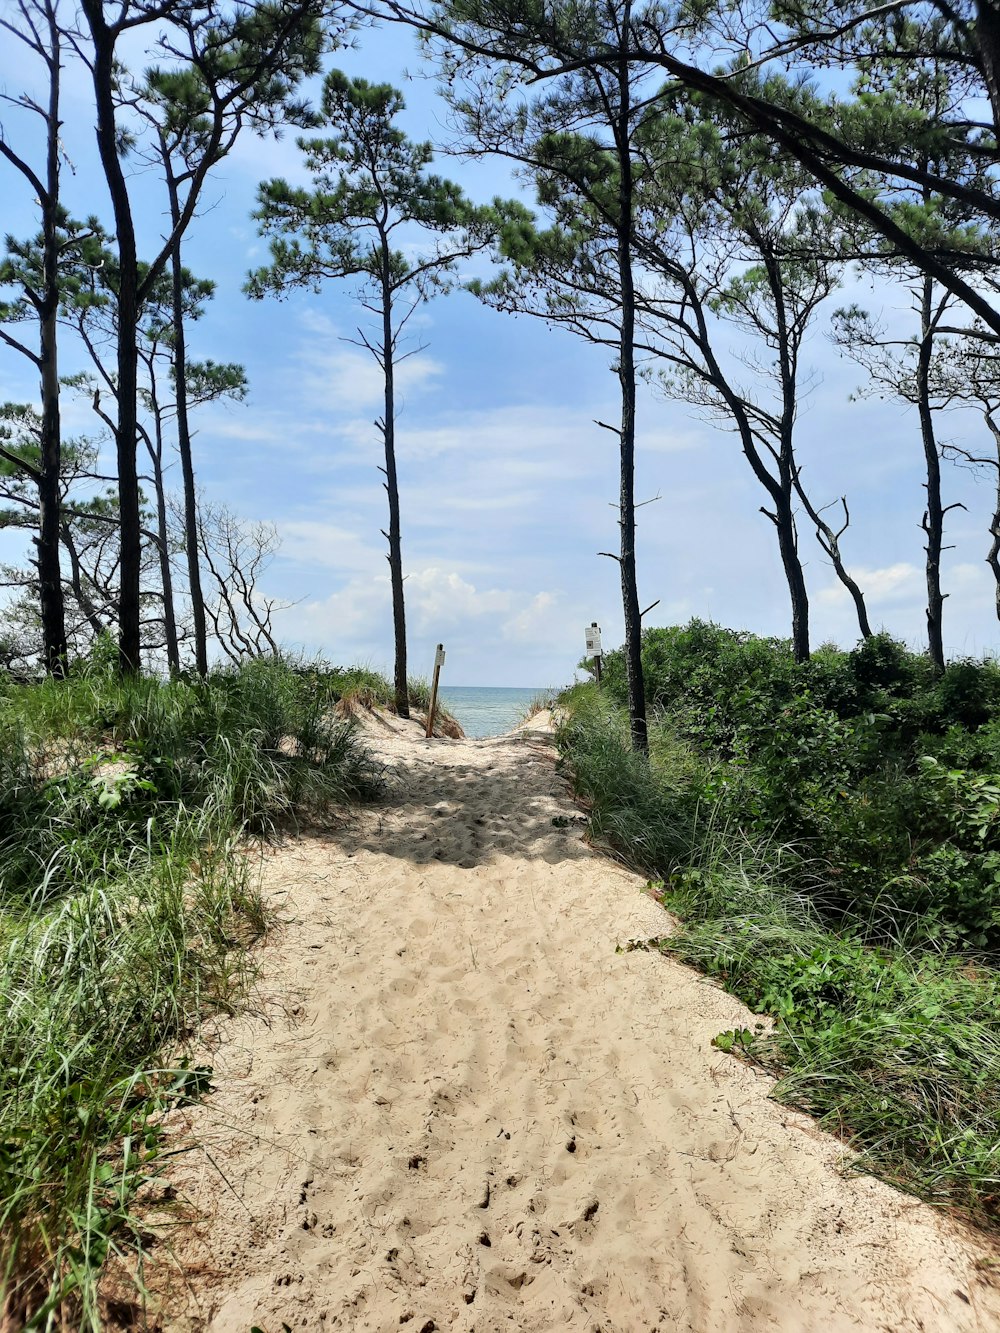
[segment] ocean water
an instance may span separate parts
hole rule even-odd
[[[456,717],[468,737],[484,737],[500,735],[510,731],[523,717],[528,706],[535,697],[545,691],[531,688],[441,686],[440,698],[449,711]]]

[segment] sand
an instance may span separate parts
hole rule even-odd
[[[199,1220],[172,1235],[173,1258],[186,1277],[168,1282],[160,1322],[166,1329],[241,1333],[292,1330],[630,1331],[983,1330],[1000,1329],[1000,1285],[995,1251],[956,1223],[877,1181],[844,1172],[843,1146],[768,1097],[771,1080],[710,1045],[718,1031],[755,1021],[741,1005],[695,973],[654,953],[615,951],[631,939],[663,934],[670,920],[642,891],[644,882],[587,847],[542,717],[520,734],[490,741],[424,741],[402,723],[379,727],[372,741],[394,772],[385,804],[275,852],[266,869],[267,892],[285,922],[262,953],[265,1016],[230,1025],[213,1056],[218,1090],[191,1114],[190,1131],[205,1147],[186,1158],[184,1192]]]

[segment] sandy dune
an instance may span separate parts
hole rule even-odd
[[[231,1333],[293,1329],[524,1331],[735,1330],[994,1330],[1000,1327],[996,1258],[947,1220],[875,1181],[840,1174],[841,1146],[766,1098],[770,1080],[710,1047],[716,1032],[752,1020],[735,1001],[681,966],[645,952],[615,953],[616,943],[665,931],[666,917],[641,891],[641,881],[588,850],[546,737],[529,733],[496,741],[424,742],[399,728],[374,742],[397,770],[386,805],[328,837],[291,844],[273,857],[267,881],[288,924],[266,951],[263,989],[274,999],[269,1020],[240,1025],[213,1056],[220,1090],[194,1116],[192,1131],[208,1146],[187,1185],[203,1220],[173,1240],[188,1283],[175,1282],[164,1306],[165,1327]]]

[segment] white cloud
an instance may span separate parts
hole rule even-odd
[[[555,614],[558,609],[556,595],[550,592],[543,591],[536,594],[525,606],[503,623],[502,630],[504,638],[515,642],[532,644],[543,640],[553,631]]]
[[[442,632],[452,627],[509,610],[513,595],[510,590],[492,589],[479,589],[455,572],[436,567],[429,567],[411,573],[406,579],[404,591],[409,608],[412,612],[418,629],[431,629],[435,627]]]
[[[599,455],[598,437],[607,436],[605,449],[609,457],[615,448],[614,441],[595,425],[586,407],[569,407],[564,404],[524,403],[450,413],[432,421],[411,425],[403,418],[397,428],[399,450],[411,461],[424,462],[450,455],[463,455],[494,464],[507,478],[569,480],[574,473],[567,467],[567,456],[578,467],[586,465],[588,451]],[[340,424],[339,432],[359,445],[371,442],[371,426],[369,421],[355,420]]]
[[[282,541],[281,557],[312,569],[333,569],[345,574],[372,570],[385,555],[385,548],[366,541],[354,530],[332,523],[315,520],[290,520],[281,522],[279,530]]]
[[[292,424],[285,413],[265,412],[251,407],[235,415],[217,408],[212,418],[206,413],[202,419],[199,433],[249,443],[262,443],[286,450],[296,446],[296,437],[301,434],[315,435],[329,432],[328,422],[298,416]]]
[[[299,347],[296,359],[303,368],[300,385],[304,400],[311,408],[334,414],[354,413],[380,409],[384,400],[384,375],[374,356],[364,348],[351,345],[356,333],[345,335],[328,317],[308,309],[303,312],[300,322],[310,336]],[[396,392],[403,402],[408,394],[425,388],[443,373],[443,365],[420,351],[398,361],[395,372]]]
[[[907,562],[899,562],[885,567],[872,569],[853,568],[848,571],[858,584],[868,603],[873,606],[905,602],[921,594],[923,574],[915,565]],[[817,595],[817,601],[831,605],[847,604],[850,600],[850,595],[845,587],[838,581],[820,590]]]
[[[431,654],[434,641],[445,641],[454,680],[461,680],[470,663],[509,661],[512,656],[530,672],[532,662],[544,661],[554,653],[565,660],[567,674],[582,649],[584,617],[581,608],[567,605],[560,592],[542,591],[528,597],[516,586],[479,586],[456,570],[434,564],[417,569],[406,578],[405,591],[410,658],[416,670]],[[328,597],[306,601],[283,612],[280,627],[283,637],[342,662],[368,661],[384,669],[392,654],[391,592],[387,574],[354,575]]]
[[[700,427],[694,426],[683,428],[666,429],[659,427],[649,430],[640,427],[637,431],[636,446],[638,451],[657,454],[670,454],[683,452],[703,447],[707,444],[719,442],[719,432],[706,425]]]
[[[324,598],[307,600],[282,612],[278,627],[283,638],[321,652],[330,659],[344,664],[372,659],[384,660],[385,628],[391,629],[391,601],[388,574],[381,576],[359,576],[351,579],[335,592]]]

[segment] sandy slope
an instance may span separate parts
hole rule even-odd
[[[375,741],[398,773],[386,805],[328,838],[292,843],[269,864],[269,886],[290,921],[265,958],[264,989],[278,1000],[268,1023],[243,1024],[214,1055],[220,1088],[191,1126],[210,1149],[189,1188],[204,1221],[175,1241],[189,1284],[175,1284],[164,1313],[167,1328],[246,1333],[251,1329],[464,1330],[645,1330],[985,1330],[1000,1328],[998,1270],[977,1243],[925,1207],[871,1180],[840,1175],[841,1147],[766,1098],[770,1081],[709,1045],[716,1032],[751,1019],[737,1003],[687,970],[651,953],[615,953],[616,942],[664,931],[665,915],[640,893],[641,881],[588,850],[546,738],[529,734],[497,741],[423,742],[398,726]]]

